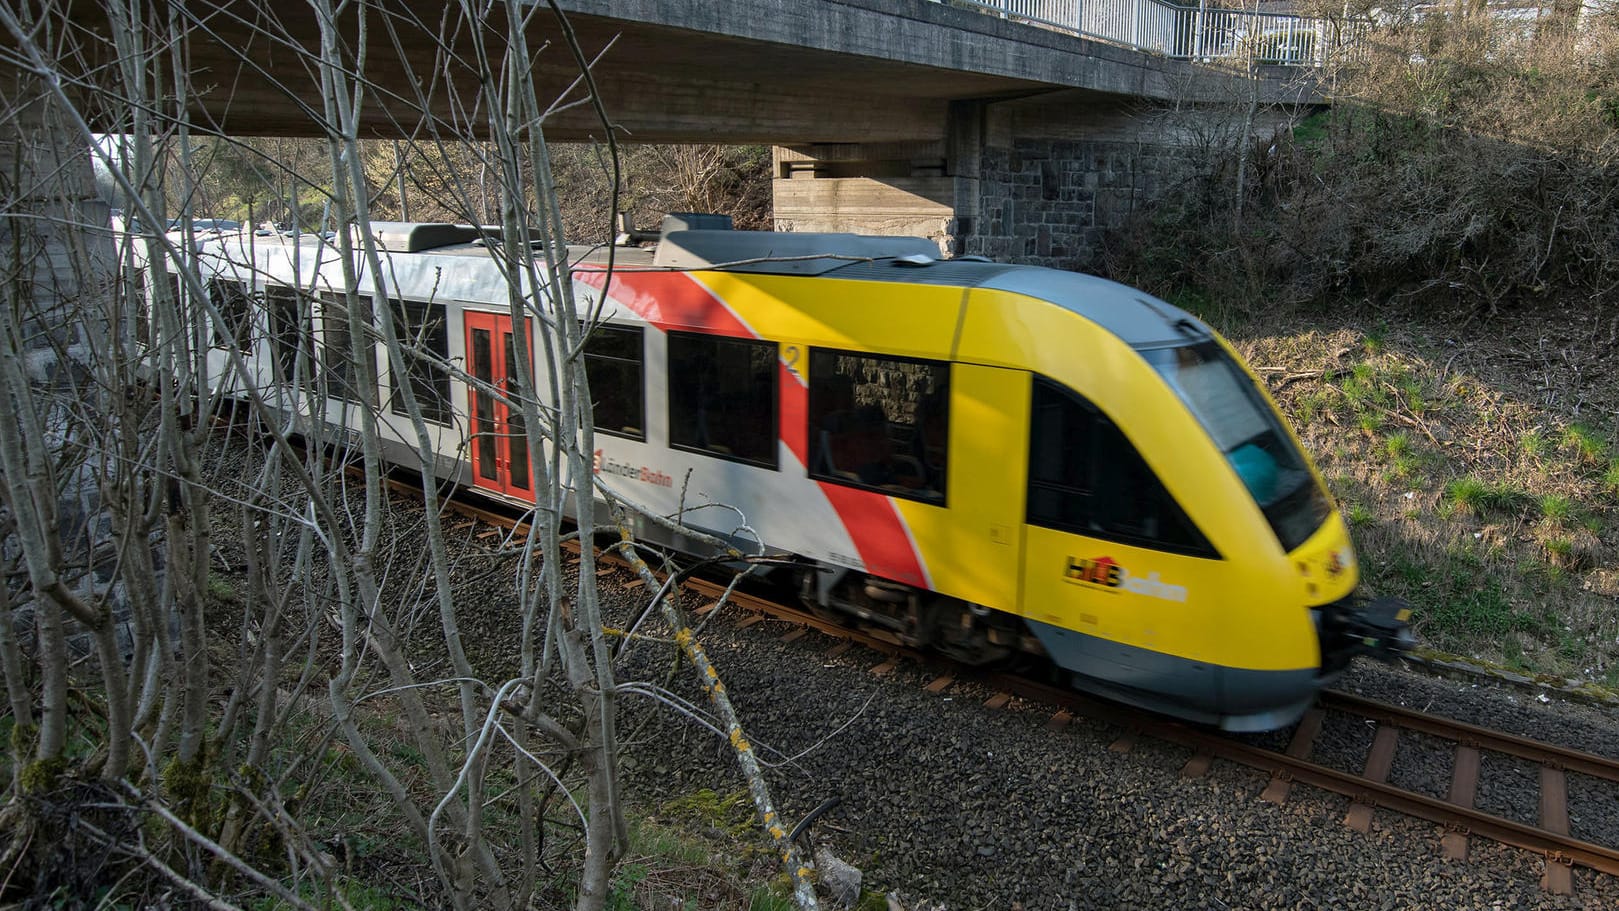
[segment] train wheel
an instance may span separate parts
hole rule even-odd
[[[925,610],[932,647],[954,660],[973,666],[989,664],[1006,658],[1012,651],[1011,647],[993,642],[990,638],[990,612],[983,608],[952,598],[941,598],[928,605]]]

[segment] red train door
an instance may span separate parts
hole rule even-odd
[[[466,341],[470,372],[479,382],[469,388],[469,411],[473,433],[472,450],[474,484],[480,487],[533,502],[528,443],[521,411],[491,393],[490,387],[503,390],[510,399],[516,400],[518,376],[512,318],[508,316],[467,311],[465,315]]]

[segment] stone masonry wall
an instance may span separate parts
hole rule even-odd
[[[995,260],[1084,271],[1094,270],[1099,262],[1105,233],[1122,225],[1134,211],[1177,182],[1190,164],[1185,152],[1171,147],[1124,140],[1016,139],[1009,148],[988,147],[982,151],[978,218],[971,224],[958,225],[959,244],[963,253],[987,256]]]

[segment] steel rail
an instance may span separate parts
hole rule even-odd
[[[1403,728],[1477,746],[1489,750],[1619,783],[1619,760],[1545,743],[1471,724],[1431,715],[1405,707],[1377,701],[1341,691],[1329,690],[1322,693],[1317,703],[1326,708],[1337,709]]]
[[[1619,875],[1619,850],[1614,849],[1511,820],[1349,773],[1217,736],[1186,730],[1187,738],[1178,742],[1245,765],[1287,775],[1292,779],[1350,797],[1356,801],[1393,810],[1447,826],[1461,825],[1470,833],[1482,835],[1494,841],[1541,853],[1551,860],[1577,864],[1611,875]]]

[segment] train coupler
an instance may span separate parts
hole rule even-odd
[[[1320,627],[1324,652],[1335,655],[1345,662],[1354,655],[1361,654],[1383,660],[1393,660],[1414,648],[1415,640],[1410,628],[1411,606],[1401,598],[1385,596],[1369,600],[1347,599],[1323,608]]]
[[[1364,653],[1391,660],[1411,650],[1416,643],[1410,628],[1411,606],[1401,598],[1383,596],[1365,603],[1352,613],[1346,632],[1359,641],[1358,646]]]

